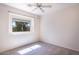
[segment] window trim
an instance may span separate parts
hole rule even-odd
[[[9,33],[16,34],[24,34],[34,32],[34,18],[32,17],[30,17],[22,15],[11,13],[9,13]],[[20,20],[20,18],[25,20],[26,19],[31,21],[31,24],[30,31],[18,32],[13,32],[12,29],[12,18],[19,18]]]

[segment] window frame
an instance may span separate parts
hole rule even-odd
[[[31,33],[31,32],[34,32],[34,18],[33,17],[29,17],[24,15],[15,14],[15,13],[9,13],[9,33],[12,33],[12,34],[22,34],[23,33],[24,34],[24,33]],[[13,30],[12,30],[12,18],[23,19],[21,21],[23,20],[24,21],[24,20],[30,20],[31,21],[31,27],[30,27],[30,31],[22,31],[22,32],[13,32]],[[20,20],[19,20],[20,21]]]

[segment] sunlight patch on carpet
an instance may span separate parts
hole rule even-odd
[[[41,47],[40,45],[36,45],[32,46],[28,48],[22,49],[24,50],[19,50],[18,53],[20,54],[24,54],[32,51]]]

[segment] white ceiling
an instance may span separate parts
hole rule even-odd
[[[42,8],[46,11],[44,12],[42,12],[38,9],[34,11],[32,10],[36,7],[29,7],[28,8],[27,3],[5,3],[6,5],[20,9],[25,11],[28,12],[38,15],[43,15],[50,12],[51,11],[55,11],[62,8],[74,5],[78,4],[77,3],[73,4],[75,3],[51,3],[52,7],[53,8]],[[49,2],[49,4],[50,4],[50,3]]]

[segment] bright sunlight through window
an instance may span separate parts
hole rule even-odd
[[[40,45],[34,45],[34,46],[27,48],[26,48],[17,52],[20,54],[24,54],[32,51],[33,50],[37,49],[41,47]]]

